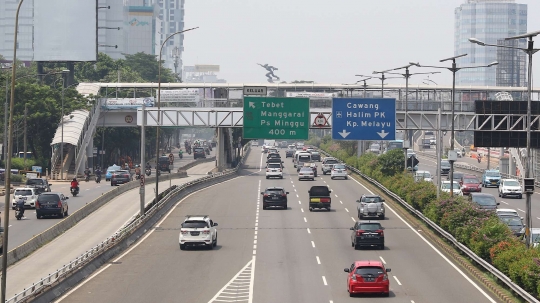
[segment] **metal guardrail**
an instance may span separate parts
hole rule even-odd
[[[409,211],[414,214],[445,238],[454,244],[461,251],[496,277],[510,288],[521,297],[529,302],[540,303],[534,296],[527,292],[518,285],[514,283],[511,279],[485,260],[478,256],[466,246],[458,241],[449,233],[440,227],[413,207],[400,197],[385,187],[380,183],[364,174],[357,169],[348,165],[345,166],[352,171],[361,176],[393,198]],[[320,151],[329,156],[331,156],[324,151]]]
[[[176,196],[182,191],[194,185],[211,181],[221,177],[236,174],[241,167],[245,162],[250,150],[250,144],[244,145],[244,156],[235,168],[226,171],[213,174],[188,182],[180,186],[174,186],[159,202],[154,204],[144,215],[138,217],[102,242],[79,256],[75,259],[54,272],[34,283],[28,288],[6,300],[6,303],[16,303],[27,299],[34,295],[38,294],[45,288],[54,284],[72,272],[80,268],[91,260],[108,250],[108,249],[128,236],[151,217],[164,205]]]

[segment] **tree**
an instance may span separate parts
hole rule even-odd
[[[158,82],[158,74],[159,64],[164,65],[163,64],[163,60],[160,64],[158,62],[155,55],[148,54],[140,52],[132,55],[125,54],[125,65],[129,67],[133,70],[139,73],[144,81],[149,82]],[[161,69],[161,82],[176,82],[176,79],[174,75],[171,70],[162,66]]]
[[[386,176],[392,176],[401,172],[404,170],[404,154],[402,150],[398,149],[393,149],[382,155],[378,157],[378,162],[381,168],[381,173]]]

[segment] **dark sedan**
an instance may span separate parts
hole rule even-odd
[[[269,187],[263,192],[261,192],[261,195],[263,195],[263,208],[264,210],[268,208],[273,206],[276,207],[282,207],[283,209],[287,209],[287,196],[290,192],[285,192],[284,188],[280,187]]]
[[[53,215],[57,215],[61,218],[68,216],[68,201],[69,197],[66,197],[61,193],[46,192],[39,195],[37,200],[35,204],[36,214],[37,219],[40,219],[44,216]]]
[[[131,178],[129,171],[125,170],[118,170],[114,172],[113,173],[111,179],[111,186],[115,186],[119,184],[124,184],[129,182]]]
[[[312,161],[316,161],[321,162],[321,156],[319,152],[313,151],[311,153],[311,159]]]
[[[201,158],[206,158],[206,154],[204,149],[200,147],[196,147],[192,149],[194,150],[193,151],[194,159]]]
[[[290,157],[294,157],[295,150],[292,149],[288,149],[286,152],[286,158]]]

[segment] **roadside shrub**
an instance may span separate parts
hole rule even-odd
[[[538,264],[538,257],[533,257],[528,254],[524,255],[526,256],[521,256],[509,265],[508,275],[513,281],[519,285],[528,292],[536,296],[537,296],[538,292],[538,286],[540,271],[540,267]]]
[[[496,244],[490,248],[490,258],[493,265],[499,269],[502,273],[508,274],[510,264],[529,253],[527,248],[525,244],[520,241],[516,238],[511,238],[500,242]]]
[[[23,182],[25,178],[24,177],[23,175],[17,174],[11,174],[10,177],[10,182]]]
[[[494,217],[490,217],[482,222],[482,226],[478,229],[472,233],[469,243],[469,248],[479,256],[486,260],[490,261],[490,248],[491,248],[498,243],[505,240],[509,239],[514,236],[511,231],[506,224],[502,223],[495,215]]]
[[[12,169],[23,170],[25,165],[24,164],[24,159],[22,158],[12,158],[11,167]],[[35,161],[31,159],[26,159],[26,165],[27,169],[31,170],[31,167],[35,165]]]
[[[354,156],[351,156],[347,158],[345,162],[348,165],[353,167],[358,168],[357,165],[357,163],[358,157]]]

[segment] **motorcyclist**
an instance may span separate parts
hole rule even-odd
[[[20,197],[16,204],[16,209],[20,211],[20,216],[23,217],[24,215],[25,205],[25,201],[21,198]]]
[[[151,169],[151,166],[148,161],[146,164],[146,168],[145,166],[146,169]]]
[[[87,166],[84,171],[84,174],[87,180],[88,180],[90,176],[90,172],[91,173],[89,168]]]
[[[99,166],[98,166],[95,171],[96,179],[97,180],[101,180],[101,176],[102,172]]]
[[[180,149],[178,153],[180,159],[184,158],[183,157],[183,151]]]
[[[141,170],[140,165],[136,165],[135,168],[135,174],[136,176],[140,176],[141,174]]]
[[[482,155],[480,154],[479,153],[477,157],[478,163],[480,163],[482,159]]]
[[[74,189],[79,190],[79,183],[76,178],[72,178],[74,179],[71,182],[71,189]]]

